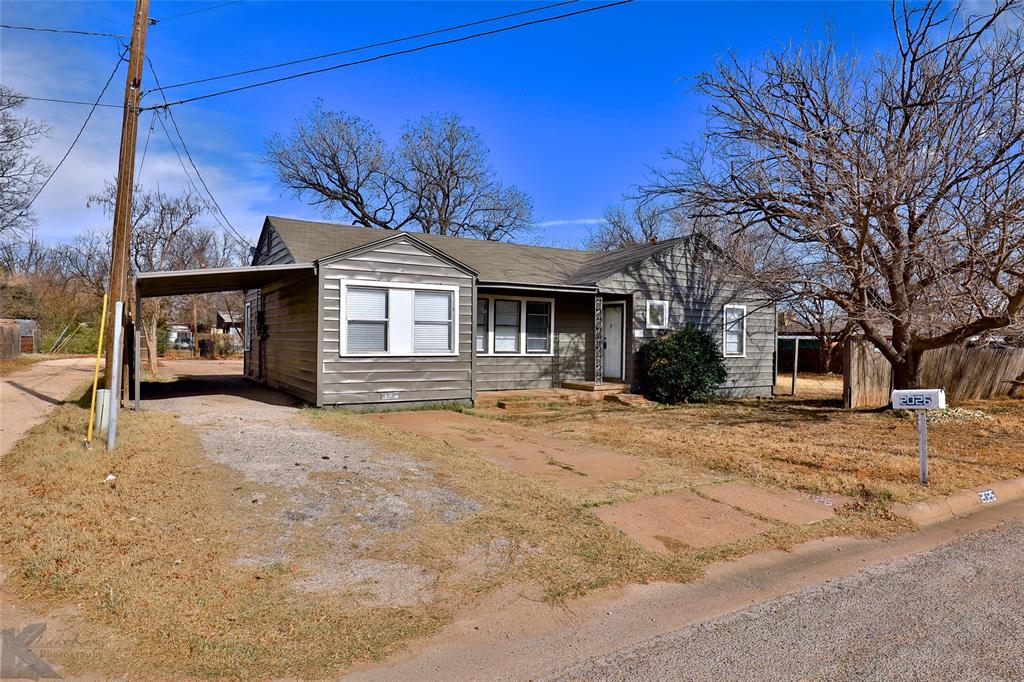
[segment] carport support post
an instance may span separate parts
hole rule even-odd
[[[928,463],[927,459],[928,449],[927,418],[927,410],[917,410],[919,437],[920,481],[922,485],[928,485]]]
[[[794,340],[793,366],[792,377],[791,393],[794,397],[797,393],[798,362],[799,352],[799,345],[800,341],[799,337],[795,337]]]
[[[134,356],[133,360],[134,364],[134,410],[140,410],[141,364],[141,337],[142,303],[136,287],[135,306],[134,345]]]

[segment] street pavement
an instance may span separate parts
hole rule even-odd
[[[709,621],[692,625],[602,657],[598,657],[546,678],[559,681],[594,680],[957,680],[1024,680],[1024,521],[1017,519],[918,554],[898,559]]]

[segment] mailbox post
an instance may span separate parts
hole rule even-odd
[[[946,405],[944,389],[894,390],[891,395],[892,409],[901,409],[914,410],[917,414],[918,421],[919,441],[920,482],[924,485],[928,485],[928,467],[927,456],[928,446],[927,423],[927,411],[933,409],[945,409]]]

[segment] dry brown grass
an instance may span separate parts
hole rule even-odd
[[[195,433],[166,414],[123,412],[118,454],[82,450],[81,435],[86,411],[77,404],[61,406],[0,462],[0,556],[9,573],[3,587],[8,597],[40,609],[74,606],[103,636],[91,635],[97,651],[86,655],[73,652],[56,661],[75,670],[89,669],[129,675],[131,679],[196,677],[250,679],[284,676],[319,677],[334,674],[356,660],[379,659],[406,640],[435,631],[448,617],[442,609],[428,605],[416,608],[367,608],[348,595],[308,594],[292,589],[294,566],[248,567],[234,565],[252,512],[239,506],[232,494],[238,475],[201,457]],[[118,477],[113,483],[103,482],[111,471]]]
[[[41,354],[23,354],[16,358],[10,359],[0,359],[0,376],[6,376],[12,374],[41,361],[63,357],[71,357],[56,355],[53,356]]]
[[[827,381],[816,395],[809,386],[797,396],[758,401],[735,401],[640,410],[600,404],[566,409],[556,415],[506,417],[522,425],[610,447],[693,472],[694,468],[746,478],[761,483],[817,493],[839,493],[858,497],[867,502],[911,502],[1024,475],[1024,401],[1013,399],[966,404],[961,407],[984,411],[992,419],[948,421],[929,424],[931,486],[919,486],[916,422],[904,414],[887,411],[849,411],[841,409]]]

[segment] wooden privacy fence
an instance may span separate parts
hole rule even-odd
[[[928,388],[943,388],[950,402],[1024,395],[1024,348],[962,347],[948,347],[925,352],[922,361],[921,385]],[[891,366],[885,358],[869,341],[850,339],[846,345],[844,376],[844,404],[846,408],[879,407],[889,404],[892,385]]]
[[[21,335],[19,325],[11,323],[0,323],[0,359],[13,359],[19,357],[21,350]]]

